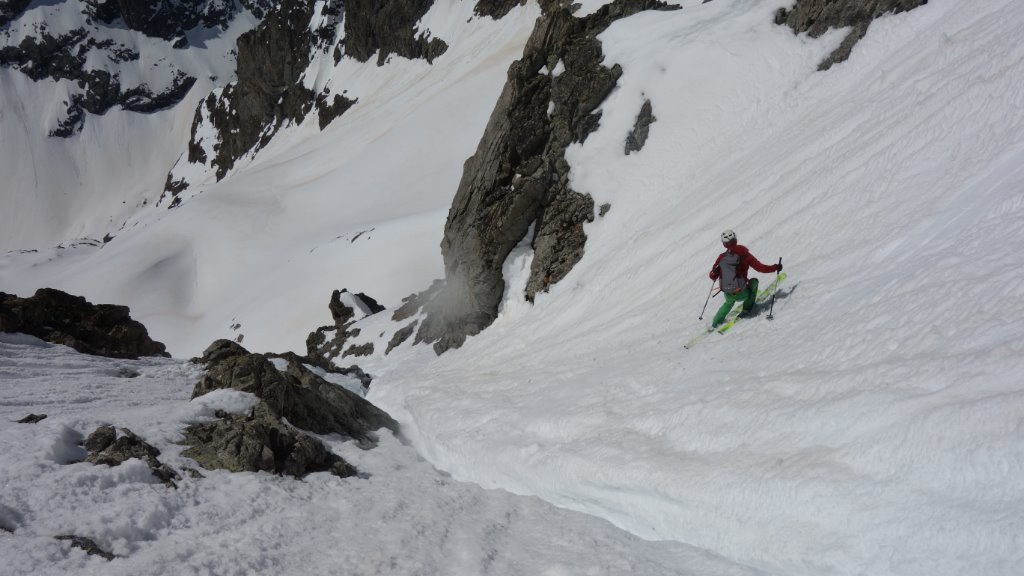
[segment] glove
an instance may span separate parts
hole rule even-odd
[[[776,265],[776,272],[781,272],[783,269],[783,265],[780,263]]]

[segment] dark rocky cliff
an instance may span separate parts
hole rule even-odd
[[[589,16],[577,18],[567,3],[547,2],[521,58],[511,66],[505,86],[474,156],[466,161],[463,176],[449,213],[442,245],[446,274],[444,287],[426,306],[427,314],[417,333],[417,342],[432,342],[437,353],[462,344],[467,336],[477,333],[494,321],[505,286],[501,268],[507,256],[533,226],[534,258],[525,296],[529,299],[565,276],[582,255],[586,238],[581,225],[594,219],[594,203],[590,196],[571,189],[568,184],[569,168],[563,154],[570,143],[583,141],[599,126],[600,114],[594,112],[615,86],[622,70],[602,66],[603,52],[596,36],[616,20],[646,10],[672,8],[656,0],[616,0]]]

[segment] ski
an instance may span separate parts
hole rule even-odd
[[[684,349],[690,349],[713,332],[724,334],[734,325],[740,320],[739,316],[742,310],[742,306],[737,306],[727,315],[725,320],[721,326],[717,328],[707,328],[683,345]],[[755,299],[755,305],[762,304],[767,301],[778,288],[782,281],[786,280],[787,274],[783,272],[778,274],[771,284],[759,291]]]
[[[759,290],[757,297],[755,299],[755,305],[759,305],[765,303],[775,292],[778,288],[779,284],[787,277],[784,272],[777,275],[771,284],[762,290]],[[727,332],[736,322],[740,320],[740,314],[743,307],[738,307],[730,312],[722,326],[717,329],[718,333],[723,334]]]

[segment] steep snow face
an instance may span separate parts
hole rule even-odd
[[[438,2],[423,18],[418,31],[436,36],[443,30],[449,49],[432,63],[394,56],[382,67],[318,52],[304,75],[309,87],[319,93],[327,88],[359,102],[321,132],[314,114],[298,126],[285,127],[256,155],[239,162],[231,175],[219,182],[197,173],[187,199],[176,209],[147,211],[132,219],[113,241],[101,247],[89,243],[0,256],[0,276],[4,290],[26,296],[41,286],[52,286],[102,302],[124,303],[174,355],[196,355],[217,337],[244,338],[244,344],[254,350],[304,350],[305,336],[328,318],[327,305],[332,290],[343,288],[367,293],[389,308],[444,274],[439,246],[446,216],[466,158],[473,153],[511,62],[519,56],[540,10],[536,5],[519,6],[499,21],[473,15],[473,3],[453,1]]]
[[[575,269],[532,307],[520,305],[512,276],[503,315],[487,331],[416,371],[388,371],[372,385],[370,397],[400,420],[424,455],[457,478],[545,498],[566,507],[599,515],[646,537],[687,542],[778,574],[1016,574],[1024,557],[1024,431],[1019,424],[1024,402],[1019,376],[1024,370],[1024,217],[1024,47],[1024,4],[1010,0],[975,3],[935,0],[914,11],[877,20],[847,61],[822,74],[814,69],[844,36],[841,30],[812,41],[772,25],[772,13],[786,2],[718,0],[672,13],[642,14],[617,23],[601,36],[609,62],[624,66],[619,88],[604,104],[601,129],[569,152],[574,187],[612,208],[588,228],[587,254]],[[710,285],[707,275],[726,227],[766,263],[783,256],[789,276],[768,323],[765,311],[687,352],[681,345],[705,325],[696,320]],[[644,100],[650,98],[656,119],[644,150],[624,157],[623,143]]]
[[[0,173],[4,174],[0,189],[0,251],[46,248],[80,237],[100,238],[117,230],[133,214],[159,197],[167,172],[187,142],[196,102],[214,87],[229,82],[234,70],[233,47],[238,36],[254,25],[255,19],[246,12],[234,18],[225,30],[197,28],[188,33],[184,48],[172,49],[172,43],[125,28],[123,24],[104,25],[87,17],[90,7],[80,0],[35,3],[19,18],[0,31],[3,50],[9,52],[25,43],[36,44],[52,39],[54,46],[67,44],[66,49],[42,58],[37,65],[19,65],[22,71],[0,66]],[[172,105],[132,95],[176,92]],[[5,52],[2,59],[19,59]],[[181,99],[180,91],[192,87]],[[58,70],[46,72],[45,65]]]

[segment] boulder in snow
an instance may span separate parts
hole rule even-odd
[[[99,427],[87,437],[83,445],[89,453],[85,460],[91,463],[99,465],[118,466],[127,460],[137,458],[146,462],[154,475],[169,487],[178,488],[174,480],[180,480],[180,475],[171,467],[159,461],[160,451],[127,429],[122,427],[120,436],[114,427],[109,425]]]

